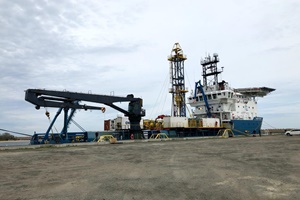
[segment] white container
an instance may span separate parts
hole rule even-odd
[[[119,116],[114,120],[115,122],[115,129],[129,129],[130,127],[130,123],[128,118],[126,117],[119,117]]]
[[[175,127],[182,128],[188,128],[188,118],[186,117],[173,117],[167,116],[163,118],[163,127],[166,128],[177,128]]]
[[[130,129],[130,122],[128,118],[129,117],[125,117],[117,116],[118,117],[112,120],[105,120],[104,125],[105,125],[105,129],[106,131],[108,126],[111,128],[108,130],[113,131],[114,131],[122,129]],[[143,120],[140,121],[140,126],[143,127]],[[109,121],[111,122],[108,122]]]
[[[202,123],[202,127],[220,127],[220,120],[217,118],[203,118],[201,119]]]

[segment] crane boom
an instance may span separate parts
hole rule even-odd
[[[145,116],[145,111],[142,107],[142,98],[135,98],[131,93],[125,97],[102,95],[86,93],[81,93],[65,91],[44,90],[40,89],[27,89],[25,92],[25,100],[35,105],[37,110],[41,107],[50,107],[63,108],[66,112],[69,108],[76,109],[80,109],[89,110],[87,109],[96,110],[101,110],[105,109],[104,107],[78,104],[78,102],[83,101],[95,103],[100,103],[111,107],[125,114],[125,116],[128,116],[130,123],[130,132],[141,134],[141,130],[140,123],[141,117]],[[129,102],[128,111],[113,104],[117,102]],[[65,117],[65,126],[67,126],[67,117]]]

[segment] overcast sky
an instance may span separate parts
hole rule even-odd
[[[49,0],[0,0],[0,110],[0,128],[31,134],[35,131],[45,132],[49,124],[44,108],[36,110],[33,105],[24,100],[24,90],[31,88],[62,90],[121,96],[132,94],[143,99],[147,118],[154,118],[160,114],[170,114],[170,103],[171,95],[167,92],[169,87],[169,64],[167,59],[175,42],[179,42],[187,58],[185,65],[186,88],[193,89],[194,83],[201,78],[200,60],[208,53],[219,53],[220,65],[225,67],[222,76],[234,88],[263,86],[277,89],[266,97],[258,99],[259,116],[264,117],[263,128],[300,128],[300,78],[299,56],[300,48],[300,0],[216,0],[206,1],[202,0],[170,1],[154,0],[150,1],[138,0],[97,0],[93,1]],[[115,118],[119,113],[108,106],[104,114],[100,111],[78,111],[74,119],[88,131],[103,130],[103,120]],[[57,109],[48,109],[52,119]],[[61,129],[62,116],[56,128]],[[120,106],[128,107],[123,102]],[[79,129],[71,126],[71,130]]]

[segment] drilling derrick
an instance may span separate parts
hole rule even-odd
[[[171,115],[175,117],[186,117],[186,112],[185,93],[188,91],[185,89],[184,70],[184,61],[187,59],[183,52],[179,43],[175,43],[171,52],[171,55],[167,58],[170,62],[170,82],[172,86],[172,87],[169,91],[172,95],[172,106],[171,110],[172,114]]]

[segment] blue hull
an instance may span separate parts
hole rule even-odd
[[[263,120],[263,118],[261,117],[256,117],[252,120],[231,120],[231,128],[235,136],[236,135],[246,135],[256,133],[256,134],[260,134],[261,132],[261,128]]]

